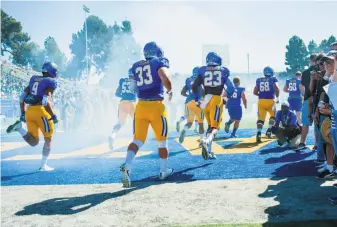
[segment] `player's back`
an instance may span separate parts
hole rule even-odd
[[[54,89],[57,87],[57,83],[55,79],[48,77],[47,77],[35,75],[31,77],[29,84],[29,94],[33,96],[36,101],[41,101],[45,93],[46,89],[50,88]]]
[[[217,95],[221,95],[226,81],[230,74],[229,70],[225,67],[219,66],[201,66],[199,70],[199,76],[201,76],[203,86],[204,86],[206,96],[208,94]]]
[[[185,103],[187,103],[192,100],[201,100],[202,98],[202,92],[201,87],[198,87],[197,93],[195,94],[193,93],[192,86],[196,78],[197,77],[192,76],[188,78],[187,78],[185,82],[185,85],[187,89],[188,93],[188,97],[186,99]]]
[[[121,100],[134,101],[136,100],[136,94],[132,92],[130,88],[131,84],[131,80],[128,78],[121,78],[119,82],[119,86],[121,90],[121,95],[120,93],[121,99]]]
[[[256,85],[258,89],[258,95],[259,99],[273,99],[275,98],[275,94],[274,85],[278,80],[277,81],[276,77],[261,77],[256,80]]]
[[[301,80],[297,78],[286,79],[286,85],[288,88],[289,94],[289,98],[292,99],[294,98],[301,99],[302,97],[300,89],[300,86]]]
[[[132,68],[133,73],[137,82],[138,94],[138,98],[142,100],[164,100],[164,91],[162,82],[158,74],[159,68],[164,67],[169,67],[169,61],[165,58],[159,57],[157,58],[153,58],[149,60],[142,60],[135,63]]]
[[[241,104],[241,98],[242,94],[245,90],[245,88],[237,86],[235,86],[234,89],[234,91],[232,95],[228,100],[227,104],[227,108],[238,106],[242,105]]]

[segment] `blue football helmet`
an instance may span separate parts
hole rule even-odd
[[[213,52],[209,52],[206,57],[206,61],[207,65],[219,66],[222,65],[222,59],[217,53]]]
[[[275,76],[274,75],[274,71],[271,67],[267,66],[268,67],[265,67],[263,71],[264,75],[264,76],[269,77]]]
[[[47,61],[43,64],[42,68],[42,72],[45,72],[49,74],[52,78],[56,78],[57,76],[57,66],[56,64],[49,61]]]
[[[144,47],[143,51],[145,59],[150,59],[156,57],[163,57],[164,55],[164,53],[162,49],[158,46],[156,42],[148,42]]]
[[[196,77],[197,76],[198,76],[199,71],[199,67],[197,66],[193,68],[192,72],[192,76]]]
[[[132,79],[133,75],[132,69],[131,67],[128,71],[128,75],[129,79]]]

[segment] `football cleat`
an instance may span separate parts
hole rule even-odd
[[[183,130],[182,131],[179,138],[179,143],[183,143],[185,138],[186,132],[187,131]]]
[[[290,147],[290,143],[288,142],[283,143],[280,147],[281,148],[286,148]]]
[[[18,131],[22,128],[22,124],[20,120],[17,121],[13,124],[8,127],[6,131],[7,133],[11,133],[17,131]]]
[[[209,158],[208,145],[202,138],[200,141],[200,143],[202,150],[202,156],[204,160],[207,160]]]
[[[268,128],[266,132],[266,137],[269,139],[271,139],[272,135],[271,129]]]
[[[229,126],[228,122],[225,123],[225,128],[224,129],[226,133],[229,133],[230,125]]]
[[[55,169],[51,167],[45,164],[45,165],[40,167],[39,170],[39,171],[43,172],[48,171],[52,171]]]
[[[261,140],[261,132],[257,132],[256,138],[256,142],[259,143],[263,142]]]
[[[164,180],[168,177],[172,175],[174,171],[174,169],[167,169],[167,171],[165,172],[160,172],[159,178],[160,180]]]
[[[212,160],[213,160],[217,159],[216,155],[212,152],[209,153],[209,158],[207,159]]]
[[[109,150],[112,151],[113,151],[114,145],[114,138],[111,136],[109,136]]]
[[[178,122],[180,121],[176,122],[176,131],[179,132],[180,132],[180,122]]]
[[[238,136],[234,134],[231,134],[230,138],[238,138]]]
[[[121,181],[123,185],[123,187],[127,188],[131,187],[130,172],[130,170],[125,166],[127,165],[123,164],[120,167],[120,171],[122,176]]]

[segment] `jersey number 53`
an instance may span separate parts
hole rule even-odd
[[[142,67],[137,67],[136,70],[135,70],[138,78],[137,82],[137,86],[139,86],[148,85],[153,83],[153,78],[151,74],[151,70],[150,65],[146,65]]]

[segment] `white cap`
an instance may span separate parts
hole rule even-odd
[[[285,106],[289,107],[290,106],[288,101],[283,101],[281,104],[281,106]]]

